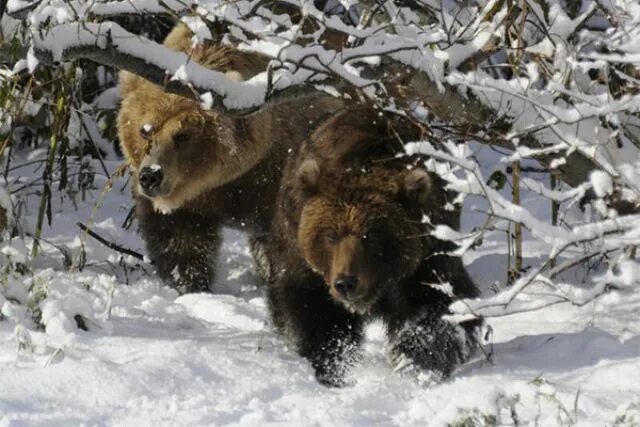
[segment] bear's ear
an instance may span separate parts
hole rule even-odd
[[[318,183],[320,175],[320,169],[319,165],[317,161],[313,159],[306,159],[300,166],[298,170],[297,176],[298,182],[300,186],[304,191],[308,193],[312,193],[316,191],[318,187]]]
[[[125,71],[121,71],[119,74],[119,84],[121,96],[122,97],[134,91],[137,87],[141,81],[140,77],[132,73]]]
[[[194,34],[192,30],[184,22],[180,22],[175,25],[171,31],[166,37],[163,42],[164,46],[173,50],[181,52],[189,52],[193,43],[192,38]]]
[[[417,201],[419,203],[424,203],[426,200],[432,188],[432,181],[428,173],[421,169],[413,169],[406,174],[403,179],[402,186],[404,195],[413,201]]]

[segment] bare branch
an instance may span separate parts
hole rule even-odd
[[[143,255],[137,252],[127,248],[121,246],[115,243],[111,242],[99,235],[93,231],[83,223],[77,222],[76,224],[81,230],[101,243],[111,249],[121,253],[127,255],[131,256],[141,261],[144,259]]]

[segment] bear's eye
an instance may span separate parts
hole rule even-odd
[[[152,125],[146,124],[140,128],[140,135],[143,139],[148,140],[151,138],[153,129]]]
[[[181,145],[189,139],[189,137],[187,133],[183,132],[180,132],[173,136],[173,142],[176,147],[180,146]]]
[[[323,236],[327,243],[328,242],[330,244],[335,244],[338,242],[338,238],[337,234],[333,231],[331,230],[327,230],[329,231],[325,231]]]

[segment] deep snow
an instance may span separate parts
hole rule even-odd
[[[22,304],[0,298],[5,319],[0,322],[0,426],[45,425],[287,425],[298,426],[445,425],[471,417],[500,425],[558,425],[603,426],[626,420],[628,426],[640,424],[640,293],[611,293],[580,308],[563,304],[533,312],[491,319],[493,363],[481,360],[466,367],[444,384],[426,389],[394,373],[386,361],[382,326],[374,323],[369,329],[364,361],[352,371],[357,384],[343,389],[327,389],[317,384],[307,362],[290,351],[269,326],[262,284],[257,279],[244,237],[237,231],[226,230],[215,293],[178,296],[155,280],[149,265],[128,257],[122,264],[118,255],[79,231],[75,222],[93,223],[93,229],[104,237],[140,252],[144,248],[135,231],[121,228],[131,203],[124,179],[118,179],[100,203],[105,177],[96,176],[96,189],[76,210],[68,199],[53,198],[53,225],[45,229],[43,237],[76,257],[83,241],[87,253],[86,267],[80,272],[67,271],[60,251],[44,242],[40,257],[26,261],[36,275],[9,278],[4,293]],[[469,269],[487,296],[494,281],[505,281],[505,247],[503,233],[489,235],[480,250],[468,253]],[[40,305],[47,331],[37,330],[23,308],[30,302],[25,289],[32,285],[47,290],[48,296]],[[27,254],[32,242],[28,238],[26,246],[18,240],[0,243],[2,264]],[[10,188],[39,174],[28,167],[16,169],[10,176]],[[35,222],[37,195],[28,196],[24,228],[30,230]],[[72,316],[83,314],[88,331],[78,330]],[[528,262],[545,249],[530,244]],[[529,194],[529,209],[544,209]],[[473,213],[464,216],[468,228],[475,221]],[[114,170],[118,162],[107,163]]]

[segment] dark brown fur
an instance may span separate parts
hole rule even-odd
[[[449,376],[455,366],[466,359],[476,343],[477,321],[465,324],[466,338],[461,338],[456,327],[443,320],[452,298],[428,285],[450,282],[456,297],[475,297],[477,292],[460,259],[446,254],[454,246],[429,236],[431,226],[421,221],[426,214],[433,223],[458,227],[459,212],[447,210],[445,206],[455,195],[445,191],[441,178],[422,169],[425,157],[396,157],[403,149],[396,136],[412,140],[420,137],[419,130],[403,120],[384,117],[374,110],[362,106],[339,114],[317,130],[287,167],[279,196],[278,207],[267,251],[270,307],[274,324],[294,345],[300,354],[310,360],[320,381],[332,385],[340,385],[347,368],[357,357],[364,322],[374,318],[382,318],[387,326],[391,356],[397,365],[409,361],[408,366],[433,373],[436,380]],[[340,293],[336,279],[342,276],[357,278],[357,288],[347,297]]]
[[[253,242],[259,241],[264,231],[270,224],[283,166],[290,148],[303,139],[309,125],[326,112],[342,106],[339,100],[320,94],[274,107],[246,118],[235,118],[202,108],[196,101],[164,92],[162,88],[124,71],[121,75],[122,105],[118,120],[118,129],[123,150],[133,171],[133,182],[137,219],[150,257],[162,279],[182,292],[207,291],[214,277],[214,264],[220,242],[220,227],[225,226],[247,230]],[[212,69],[226,72],[234,78],[248,78],[265,69],[265,62],[259,58],[213,43],[191,46],[191,32],[183,25],[178,25],[165,40],[165,45],[173,49],[187,51],[193,60]],[[164,172],[162,183],[151,192],[140,185],[140,171],[146,167],[156,167]]]

